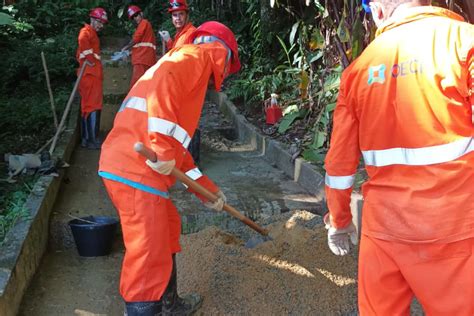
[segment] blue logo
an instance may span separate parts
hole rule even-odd
[[[385,64],[381,64],[377,66],[370,66],[369,68],[369,72],[368,85],[373,85],[371,84],[378,83],[383,84],[385,81],[385,74],[386,66]]]

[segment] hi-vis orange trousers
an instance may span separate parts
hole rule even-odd
[[[181,220],[177,210],[170,200],[144,191],[139,190],[119,182],[103,179],[105,186],[110,197],[119,214],[126,251],[122,266],[120,285],[120,292],[125,302],[159,301],[167,286],[172,272],[172,254],[181,251],[179,240],[181,229]]]
[[[78,89],[81,99],[81,117],[87,117],[89,113],[99,110],[102,110],[103,100],[103,95],[102,78],[89,74],[85,74],[81,79]]]
[[[410,305],[414,295],[421,304],[427,316],[434,316],[443,315],[470,316],[474,315],[474,238],[446,244],[405,244],[375,239],[362,234],[359,257],[359,284],[358,288],[359,304],[359,311],[361,316],[372,315],[410,315]]]
[[[131,82],[130,83],[130,90],[136,82],[151,66],[146,65],[142,64],[134,64],[133,66]]]

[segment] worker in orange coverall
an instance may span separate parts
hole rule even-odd
[[[330,147],[325,163],[326,196],[330,215],[326,218],[329,248],[335,255],[346,255],[349,251],[349,240],[358,241],[349,206],[356,172],[361,154],[364,160],[368,178],[362,189],[364,198],[359,259],[358,288],[359,309],[360,315],[410,315],[410,303],[415,295],[427,315],[474,315],[474,127],[472,119],[474,62],[474,27],[449,10],[431,6],[431,0],[374,0],[364,4],[371,12],[377,27],[376,38],[354,62],[343,72],[338,100],[334,115],[334,124]]]
[[[101,31],[108,20],[106,11],[102,8],[94,8],[89,12],[90,20],[90,24],[85,24],[79,33],[78,40],[78,48],[76,54],[76,58],[79,63],[79,67],[77,71],[78,76],[84,63],[88,61],[91,66],[86,66],[81,80],[79,86],[79,92],[81,99],[81,146],[91,149],[100,149],[100,142],[98,138],[100,123],[100,115],[103,103],[103,95],[102,91],[103,73],[100,54],[100,42],[97,33]]]
[[[187,43],[190,36],[196,29],[190,21],[189,16],[189,9],[186,0],[170,0],[168,11],[171,14],[172,22],[176,29],[175,38],[171,39],[169,32],[165,30],[159,31],[160,36],[168,49],[179,47]],[[188,149],[192,156],[195,163],[199,164],[200,160],[200,130],[198,126],[188,148]]]
[[[149,68],[156,63],[156,41],[154,32],[150,23],[147,19],[144,19],[142,10],[138,6],[132,5],[127,9],[128,18],[132,20],[137,26],[132,39],[127,45],[122,48],[122,52],[132,48],[131,56],[132,60],[133,70],[130,86],[131,88],[135,83],[145,72]]]
[[[165,30],[159,31],[159,34],[166,44],[166,48],[170,49],[181,46],[188,42],[188,39],[195,30],[196,29],[189,20],[189,8],[187,4],[186,0],[169,0],[169,6],[168,11],[171,15],[172,19],[172,22],[176,29],[176,31],[174,39],[171,39],[169,32]]]
[[[161,312],[165,315],[187,315],[195,311],[201,304],[201,298],[197,295],[190,295],[184,298],[178,297],[177,286],[175,254],[181,250],[179,242],[181,227],[180,217],[169,196],[168,190],[176,181],[170,174],[174,166],[220,197],[213,203],[196,194],[210,209],[221,211],[226,200],[225,196],[213,182],[196,168],[187,147],[197,126],[210,79],[218,91],[227,75],[238,71],[240,67],[236,40],[231,30],[217,22],[206,22],[197,29],[190,38],[193,44],[172,49],[140,78],[127,95],[115,119],[114,125],[103,145],[100,160],[99,171],[109,195],[119,213],[126,250],[121,273],[120,292],[125,301],[128,315],[154,315]],[[142,142],[156,153],[158,161],[153,163],[132,150],[136,142]]]

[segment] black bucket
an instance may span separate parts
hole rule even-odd
[[[119,221],[115,218],[106,216],[87,216],[80,219],[75,219],[68,222],[71,229],[77,248],[79,255],[85,257],[89,257],[104,256],[110,253]]]

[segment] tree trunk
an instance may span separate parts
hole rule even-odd
[[[464,0],[464,6],[467,10],[468,15],[469,17],[469,21],[472,23],[474,23],[474,1],[470,0]]]

